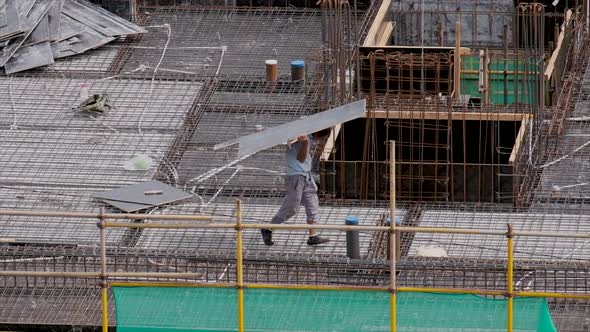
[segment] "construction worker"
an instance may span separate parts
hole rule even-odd
[[[331,133],[331,127],[314,133],[310,135],[302,135],[298,137],[296,141],[288,146],[286,152],[287,166],[288,166],[286,179],[287,193],[280,209],[272,219],[270,224],[278,224],[283,223],[297,213],[298,209],[301,204],[305,207],[308,224],[315,224],[317,220],[319,200],[317,193],[317,186],[311,173],[312,165],[312,158],[311,149],[313,142],[326,137]],[[315,245],[325,243],[330,239],[319,237],[315,229],[310,229],[307,245]],[[266,245],[273,245],[272,234],[272,230],[266,229],[261,230],[263,240]]]

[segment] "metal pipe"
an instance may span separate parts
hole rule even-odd
[[[164,215],[142,214],[106,213],[102,215],[99,213],[71,212],[37,211],[13,210],[4,210],[0,210],[0,215],[17,216],[57,217],[70,218],[88,218],[99,219],[103,217],[106,219],[126,219],[131,220],[148,219],[167,220],[208,221],[213,220],[211,216],[180,215]],[[20,220],[12,220],[12,222],[17,222]],[[24,223],[29,221],[23,220]]]
[[[371,286],[349,286],[327,285],[305,285],[283,284],[264,284],[244,283],[244,288],[253,289],[283,289],[300,290],[329,291],[333,290],[346,291],[389,291],[389,287]],[[195,288],[233,288],[237,287],[237,283],[204,283],[200,282],[196,283],[188,282],[147,282],[125,281],[118,281],[116,282],[109,282],[109,286],[114,287],[172,287]],[[467,289],[455,288],[398,287],[396,292],[411,292],[432,293],[455,294],[467,294],[497,296],[506,296],[506,290]],[[573,294],[554,292],[540,292],[518,291],[513,293],[515,297],[535,297],[564,298],[590,300],[590,293],[584,294]]]
[[[590,294],[571,294],[555,292],[531,292],[524,291],[520,292],[515,292],[514,294],[515,296],[528,297],[532,297],[553,298],[562,298],[573,299],[590,300]]]
[[[514,262],[514,237],[512,224],[507,224],[508,230],[506,234],[507,240],[508,261],[507,264],[507,316],[507,331],[512,332],[514,323],[513,321],[514,315]]]
[[[194,273],[172,272],[110,272],[106,274],[108,277],[131,278],[188,278],[186,279],[195,278],[202,278],[204,274],[200,273]]]
[[[389,141],[390,149],[390,177],[389,181],[390,199],[390,234],[389,238],[390,256],[390,320],[390,331],[395,332],[396,330],[396,288],[396,262],[397,258],[396,251],[396,233],[395,210],[395,188],[395,141]]]
[[[312,225],[302,224],[261,224],[252,223],[240,225],[244,229],[272,229],[303,230],[316,229],[349,231],[347,230],[370,231],[389,231],[391,227],[385,226],[374,226],[360,225],[356,226],[316,224]],[[398,226],[396,229],[401,232],[424,233],[461,234],[484,235],[492,235],[505,236],[505,232],[498,230],[470,229],[442,227],[420,227]],[[104,222],[107,228],[115,227],[128,228],[172,228],[215,229],[234,229],[236,224],[220,223],[194,224],[162,224],[154,223],[150,224],[128,223],[114,223]],[[104,214],[105,218],[112,218],[109,216],[123,216],[115,219],[151,219],[174,220],[211,220],[199,218],[210,218],[212,217],[179,215],[163,215],[157,216],[153,215],[131,214]],[[99,214],[89,213],[47,212],[31,212],[15,211],[16,213],[11,215],[10,210],[0,210],[0,215],[27,216],[79,217],[95,218],[98,219]],[[534,237],[565,238],[575,238],[590,239],[590,233],[576,233],[572,232],[560,233],[529,231],[521,231],[513,230],[513,236]],[[142,216],[150,216],[150,218],[145,218]]]
[[[221,223],[213,224],[167,224],[151,223],[147,224],[143,223],[117,223],[107,222],[106,225],[107,228],[139,228],[144,229],[148,228],[157,229],[204,229],[213,228],[217,229],[221,228],[230,229],[234,229],[236,225],[232,224],[219,224]]]
[[[100,278],[103,276],[103,272],[72,272],[50,271],[0,271],[0,276],[31,277],[50,277],[73,278],[83,278],[87,279],[96,278]],[[181,273],[153,272],[107,272],[106,276],[113,278],[113,277],[126,278],[200,278],[204,277],[202,273]]]
[[[173,282],[141,281],[117,281],[115,282],[108,282],[109,286],[114,287],[171,287],[194,288],[233,288],[237,287],[237,283],[220,283],[188,282]]]
[[[2,277],[6,276],[21,277],[47,277],[70,278],[100,278],[101,274],[100,272],[60,272],[38,271],[0,271],[0,276]]]
[[[245,283],[244,286],[245,288],[254,289],[280,289],[303,290],[328,291],[332,290],[349,291],[387,291],[390,289],[387,287],[371,286],[348,286],[326,285],[300,285],[268,284],[263,284]]]
[[[108,294],[107,287],[101,287],[101,298],[102,318],[102,332],[108,332]]]
[[[350,285],[346,286],[332,285],[308,285],[286,284],[245,283],[243,283],[243,289],[279,289],[302,290],[331,291],[335,290],[346,291],[380,291],[384,292],[389,290],[389,287],[377,286],[356,286]],[[207,283],[199,282],[195,283],[191,282],[157,282],[135,281],[119,281],[108,283],[112,287],[173,287],[196,288],[238,288],[238,283]]]
[[[238,303],[238,332],[244,332],[244,311],[243,270],[243,255],[242,251],[243,247],[242,238],[242,229],[241,200],[237,199],[236,202],[236,237],[237,241],[236,256],[236,275],[237,281]]]
[[[99,214],[99,222],[97,225],[99,229],[100,238],[101,270],[100,276],[101,282],[101,297],[102,319],[102,332],[108,332],[108,289],[106,249],[106,242],[105,225],[106,221],[105,218],[104,207],[101,207]]]
[[[513,71],[495,70],[491,70],[487,72],[491,75],[505,75],[503,74],[509,75],[509,74],[513,75],[517,74],[522,75],[534,76],[538,75],[538,71]],[[461,74],[468,74],[479,75],[481,71],[477,70],[461,70]]]
[[[495,290],[473,289],[447,288],[411,287],[398,287],[397,290],[399,292],[410,292],[433,293],[456,294],[462,294],[485,295],[502,296],[506,295],[506,290]]]

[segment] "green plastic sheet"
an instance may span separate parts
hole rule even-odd
[[[390,297],[388,293],[375,291],[323,291],[267,289],[245,289],[245,331],[348,331],[352,332],[367,331],[390,331]],[[196,331],[237,331],[237,290],[225,288],[128,287],[114,287],[117,325],[117,332]],[[503,299],[492,299],[462,294],[456,295],[425,293],[401,293],[397,294],[397,331],[506,331],[507,315],[507,302]],[[546,300],[537,298],[516,298],[514,305],[514,331],[556,332],[548,310]]]

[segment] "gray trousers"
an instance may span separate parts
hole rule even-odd
[[[284,222],[296,214],[301,204],[305,207],[307,218],[307,223],[311,224],[315,223],[319,210],[319,201],[317,193],[317,187],[310,173],[310,176],[297,175],[287,176],[287,193],[281,207],[275,216],[271,220],[271,224],[279,224]]]

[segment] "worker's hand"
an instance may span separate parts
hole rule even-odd
[[[298,135],[297,141],[302,142],[308,141],[308,136],[304,134],[299,136]]]

